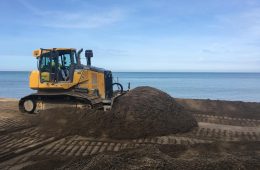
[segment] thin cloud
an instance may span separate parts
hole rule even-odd
[[[35,15],[36,15],[38,20],[39,26],[58,28],[97,28],[102,27],[116,23],[124,19],[125,15],[125,11],[122,10],[118,8],[115,8],[109,9],[105,11],[97,13],[89,13],[86,11],[82,12],[78,12],[74,11],[70,13],[67,11],[59,11],[43,10],[36,7],[32,4],[25,0],[19,0],[20,3],[27,9]]]
[[[256,9],[251,9],[248,11],[243,11],[245,12],[229,15],[222,15],[216,16],[217,22],[218,23],[214,25],[215,27],[224,28],[228,30],[232,30],[233,32],[234,33],[243,34],[248,37],[249,35],[250,37],[259,36],[260,34],[260,8],[254,8]]]
[[[223,53],[227,54],[231,52],[232,52],[230,48],[226,45],[229,44],[224,42],[220,43],[218,43],[214,42],[216,43],[207,44],[207,48],[202,49],[203,54],[204,53],[211,54],[222,54],[220,53],[225,54]]]
[[[32,4],[25,0],[18,0],[21,4],[22,5],[28,10],[34,14],[35,15],[42,16],[46,15],[50,15],[51,13],[47,11],[38,9],[38,8],[32,5]]]
[[[102,13],[91,15],[83,13],[70,14],[61,12],[53,16],[54,19],[51,21],[45,22],[44,21],[43,26],[49,27],[64,28],[96,28],[101,27],[119,22],[123,17],[123,12],[117,9],[113,9],[104,13]]]

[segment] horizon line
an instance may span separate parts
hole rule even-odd
[[[251,71],[113,71],[111,72],[132,73],[259,73],[260,75],[260,70],[259,72]],[[31,72],[32,70],[28,71],[30,70],[0,70],[0,72]]]

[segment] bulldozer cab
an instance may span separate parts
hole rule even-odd
[[[38,68],[40,72],[40,79],[41,83],[46,82],[58,83],[61,82],[71,82],[73,79],[73,74],[75,67],[77,64],[76,51],[70,49],[66,50],[67,49],[59,50],[54,49],[50,50],[46,49],[41,49],[41,54],[38,58]]]

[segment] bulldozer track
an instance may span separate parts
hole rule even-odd
[[[30,128],[11,133],[7,135],[4,135],[0,136],[0,149],[1,147],[0,154],[0,162],[4,161],[22,154],[40,147],[45,145],[55,140],[55,137],[47,137],[46,135],[39,133],[38,129],[34,127],[33,127],[31,128]]]
[[[1,118],[0,125],[0,136],[3,135],[8,134],[8,133],[17,131],[31,127],[32,125],[22,118],[18,118],[20,117],[13,119],[8,118],[4,117],[1,117],[0,120]]]
[[[13,158],[12,163],[8,164],[8,161],[2,163],[0,166],[1,169],[8,166],[13,167],[14,163],[18,165],[23,164],[27,162],[33,157],[46,156],[52,156],[79,157],[91,155],[103,152],[115,152],[126,149],[131,149],[139,147],[149,146],[156,145],[192,145],[200,143],[212,143],[215,139],[213,136],[222,140],[244,140],[243,136],[248,134],[239,133],[237,137],[232,139],[230,135],[225,130],[219,131],[215,131],[215,129],[206,128],[202,126],[193,131],[192,133],[196,132],[196,134],[190,135],[185,136],[175,135],[164,136],[151,138],[147,138],[131,140],[104,140],[79,136],[70,136],[59,139],[51,138],[44,138],[44,136],[38,136],[41,134],[37,134],[37,129],[24,130],[22,133],[27,135],[29,134],[34,137],[24,137],[18,140],[18,143],[13,141],[18,139],[14,138],[15,137],[4,139],[8,142],[1,142],[0,147],[6,148],[5,153],[9,153],[9,157],[1,157],[0,161],[7,160]],[[246,140],[260,140],[258,133],[258,138],[252,138],[250,133],[249,138],[245,137]],[[11,153],[7,151],[16,151]],[[3,150],[0,155],[3,156]]]
[[[224,141],[238,141],[242,140],[253,141],[260,141],[260,128],[258,127],[247,127],[228,125],[215,124],[211,123],[199,122],[199,127],[188,133],[184,136],[208,140],[207,139],[213,140]]]
[[[195,114],[199,126],[190,132],[183,134],[178,134],[165,136],[128,140],[117,140],[93,138],[78,136],[56,137],[44,135],[37,127],[24,127],[24,129],[19,129],[22,124],[26,124],[23,119],[14,120],[2,117],[0,119],[0,133],[5,129],[12,129],[12,131],[8,131],[8,133],[0,135],[0,169],[18,168],[24,165],[32,164],[31,157],[49,156],[78,157],[86,156],[104,152],[115,152],[126,149],[131,149],[139,147],[158,145],[192,145],[200,143],[210,143],[216,141],[239,141],[243,140],[252,141],[260,141],[260,120],[213,116],[209,115]]]
[[[125,149],[130,149],[139,147],[144,146],[149,146],[159,144],[187,144],[204,143],[209,142],[211,141],[200,140],[196,140],[185,137],[162,137],[146,139],[131,140],[125,141],[119,141],[101,140],[93,139],[80,136],[69,136],[71,137],[63,138],[37,150],[32,153],[33,156],[42,155],[50,155],[79,156],[85,156],[94,154],[107,151],[119,151]]]
[[[153,138],[149,138],[133,140],[122,141],[110,140],[100,140],[79,136],[70,136],[58,140],[54,140],[54,141],[50,143],[40,147],[26,154],[14,157],[14,160],[4,162],[0,164],[0,168],[3,169],[10,167],[14,168],[14,166],[18,166],[22,164],[28,163],[28,160],[33,157],[42,156],[57,156],[76,157],[80,157],[85,156],[92,155],[103,152],[115,152],[126,149],[131,149],[139,147],[150,146],[154,145],[177,144],[190,145],[198,143],[207,143],[212,141],[201,140],[184,137],[166,136]]]
[[[254,126],[252,127],[260,126],[260,120],[254,119],[250,119],[238,118],[222,116],[217,116],[201,114],[193,114],[198,122],[204,122],[220,124],[226,125],[243,126]]]

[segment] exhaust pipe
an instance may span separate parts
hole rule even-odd
[[[80,60],[80,54],[82,53],[83,49],[82,47],[77,53],[77,64],[78,62],[80,66],[81,63]]]

